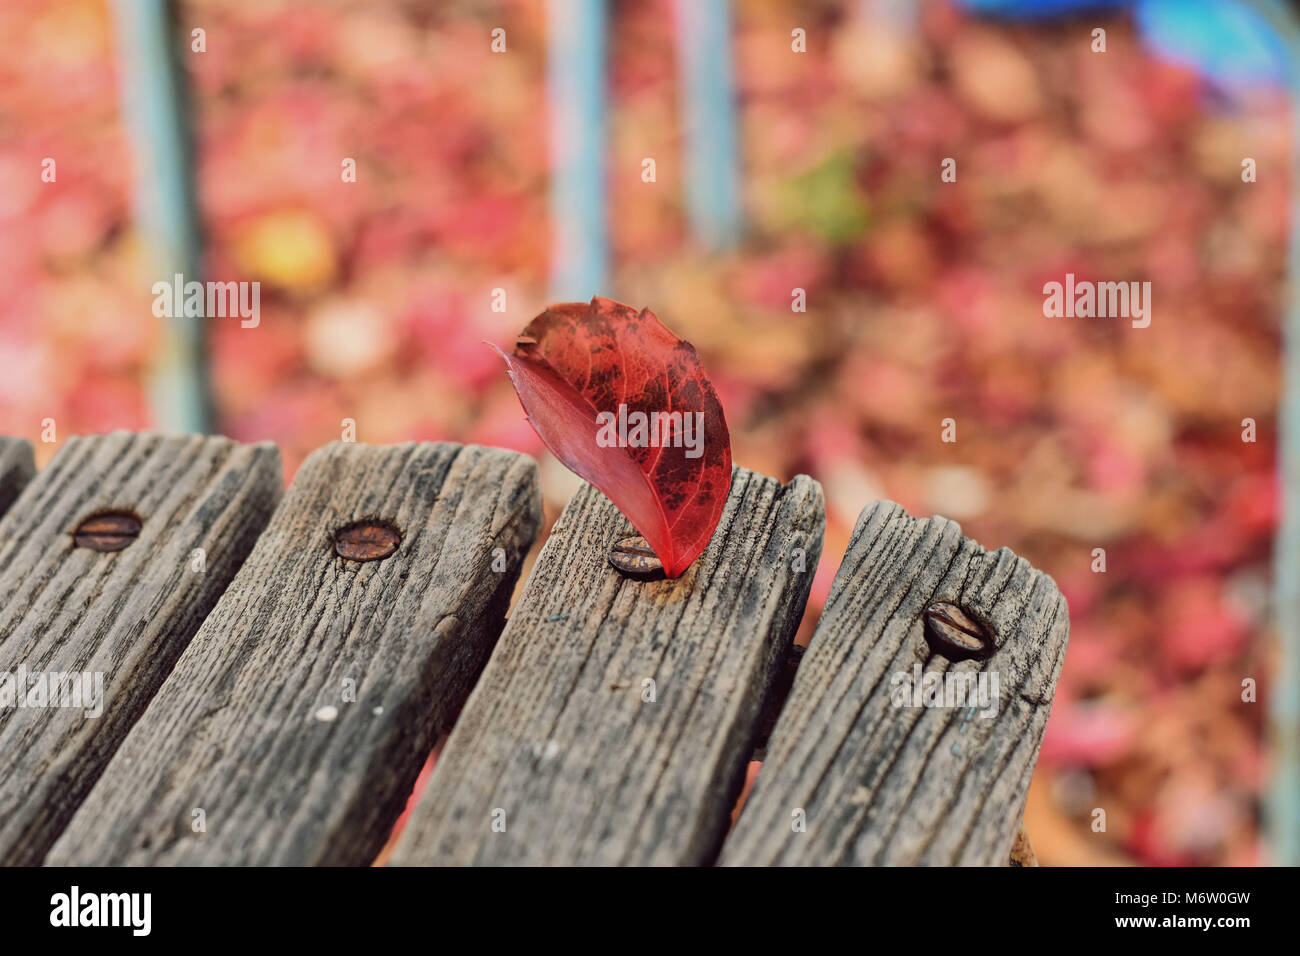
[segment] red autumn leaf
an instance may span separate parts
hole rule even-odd
[[[679,576],[707,546],[720,518],[730,489],[732,464],[729,436],[719,400],[692,346],[672,333],[651,313],[596,296],[590,303],[552,304],[521,332],[513,355],[502,354],[527,418],[547,446],[565,465],[607,495],[655,550],[669,578]]]

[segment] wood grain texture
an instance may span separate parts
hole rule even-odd
[[[498,636],[518,570],[540,524],[540,498],[533,459],[505,450],[447,444],[410,444],[388,447],[335,443],[310,455],[251,555],[52,852],[51,862],[95,864],[369,864],[393,826],[440,729],[448,728]],[[366,517],[390,521],[402,535],[397,551],[383,560],[356,562],[336,555],[334,531]],[[205,831],[195,832],[196,809],[203,811]]]
[[[69,438],[0,522],[0,675],[9,674],[12,702],[0,708],[0,863],[37,864],[66,824],[247,555],[283,491],[279,455],[273,445],[240,445],[227,439],[116,433],[105,436]],[[74,547],[71,533],[84,517],[105,509],[130,509],[143,521],[139,537],[124,550],[108,553]],[[90,708],[18,706],[23,688],[31,692],[38,674],[89,672]],[[88,718],[94,707],[94,673],[102,674],[102,714]]]
[[[1007,865],[1069,636],[1067,604],[1052,580],[1006,549],[990,552],[962,536],[958,524],[943,518],[915,519],[893,502],[876,502],[861,514],[818,626],[772,736],[753,791],[720,856],[722,865],[932,864]],[[956,602],[992,628],[994,649],[988,659],[952,663],[932,653],[922,631],[921,612],[934,601]],[[923,672],[985,675],[990,690],[997,674],[996,713],[985,717],[983,709],[895,706],[899,673],[911,680],[919,663]],[[804,832],[794,829],[798,810],[804,812]]]
[[[35,474],[34,458],[32,445],[25,439],[0,436],[0,516],[2,516]]]
[[[765,696],[800,619],[821,550],[825,511],[820,484],[802,475],[787,486],[737,467],[724,514],[706,552],[677,580],[626,579],[606,562],[613,542],[636,532],[605,497],[589,486],[577,492],[552,530],[506,628],[393,852],[394,864],[701,864],[716,853],[753,746]],[[505,832],[493,832],[494,811],[504,813]],[[645,699],[652,679],[654,701]]]

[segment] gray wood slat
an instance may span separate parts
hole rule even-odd
[[[393,852],[393,864],[699,864],[711,861],[726,827],[759,727],[764,698],[801,617],[823,543],[824,507],[820,484],[802,475],[787,485],[737,467],[724,514],[706,552],[679,579],[652,581],[625,578],[606,561],[611,544],[635,531],[607,499],[589,486],[576,493],[552,530],[498,645]]]
[[[272,445],[241,445],[227,439],[116,433],[104,436],[69,438],[0,522],[0,675],[8,674],[12,703],[0,707],[0,863],[37,864],[66,824],[246,556],[283,490],[279,453]],[[130,509],[143,521],[138,538],[122,551],[102,552],[74,546],[72,532],[84,517],[105,509]],[[50,673],[88,673],[89,708],[20,706]],[[95,677],[102,674],[102,713],[94,717]]]
[[[392,827],[440,730],[448,728],[495,643],[522,560],[540,526],[540,498],[533,459],[505,450],[447,444],[410,444],[388,447],[335,443],[310,455],[247,561],[52,852],[51,862],[97,864],[367,864],[374,858]],[[402,535],[399,548],[388,558],[360,563],[336,555],[332,537],[338,528],[368,517],[390,521]]]
[[[755,787],[720,856],[723,865],[932,864],[1007,865],[1063,660],[1068,634],[1067,604],[1052,580],[1006,549],[990,552],[962,536],[958,524],[943,518],[915,519],[893,502],[877,502],[862,512],[817,629],[797,671],[791,692],[773,731]],[[992,628],[994,650],[987,659],[953,662],[933,652],[923,633],[922,613],[932,602],[955,602]],[[899,706],[919,664],[924,672],[985,675],[998,677],[995,714],[966,707]],[[804,831],[797,831],[798,812],[803,813]]]

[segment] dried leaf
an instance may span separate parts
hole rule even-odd
[[[651,545],[669,577],[678,577],[707,547],[722,513],[732,480],[730,440],[721,405],[693,347],[673,334],[651,313],[596,296],[590,304],[568,303],[550,306],[521,332],[513,355],[502,354],[522,405],[537,434],[563,463],[608,496]]]

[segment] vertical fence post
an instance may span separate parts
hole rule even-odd
[[[1287,47],[1287,82],[1291,92],[1291,230],[1287,251],[1287,308],[1282,337],[1282,406],[1278,411],[1278,471],[1282,486],[1282,514],[1274,547],[1273,592],[1278,631],[1278,673],[1271,689],[1271,727],[1274,761],[1265,826],[1270,833],[1271,865],[1300,866],[1300,118],[1295,115],[1300,109],[1300,22],[1281,0],[1241,0],[1248,9],[1256,10]]]
[[[1287,304],[1283,340],[1283,389],[1279,418],[1279,468],[1282,496],[1282,513],[1276,538],[1274,585],[1276,623],[1279,640],[1279,667],[1272,688],[1271,724],[1274,765],[1265,826],[1271,834],[1272,864],[1292,866],[1300,865],[1300,116],[1300,22],[1281,0],[1243,0],[1246,6],[1260,14],[1282,40],[1288,51],[1288,78],[1292,109],[1292,162]]]
[[[174,274],[184,275],[184,281],[202,281],[199,225],[195,198],[192,149],[187,122],[185,75],[180,60],[182,38],[177,34],[174,3],[169,0],[116,0],[114,5],[122,90],[122,104],[133,152],[136,216],[145,244],[154,281],[173,282]],[[211,432],[213,413],[202,317],[184,317],[183,303],[174,303],[178,316],[164,319],[163,349],[154,366],[149,389],[156,427],[166,431]]]
[[[608,263],[608,246],[605,201],[605,105],[606,13],[605,0],[549,0],[548,96],[550,101],[551,205],[553,240],[550,287],[553,299],[586,300],[605,291]]]
[[[741,228],[736,141],[737,120],[732,70],[730,0],[676,0],[676,21],[686,135],[686,198],[692,233],[703,247],[714,252],[727,249],[737,242]]]

